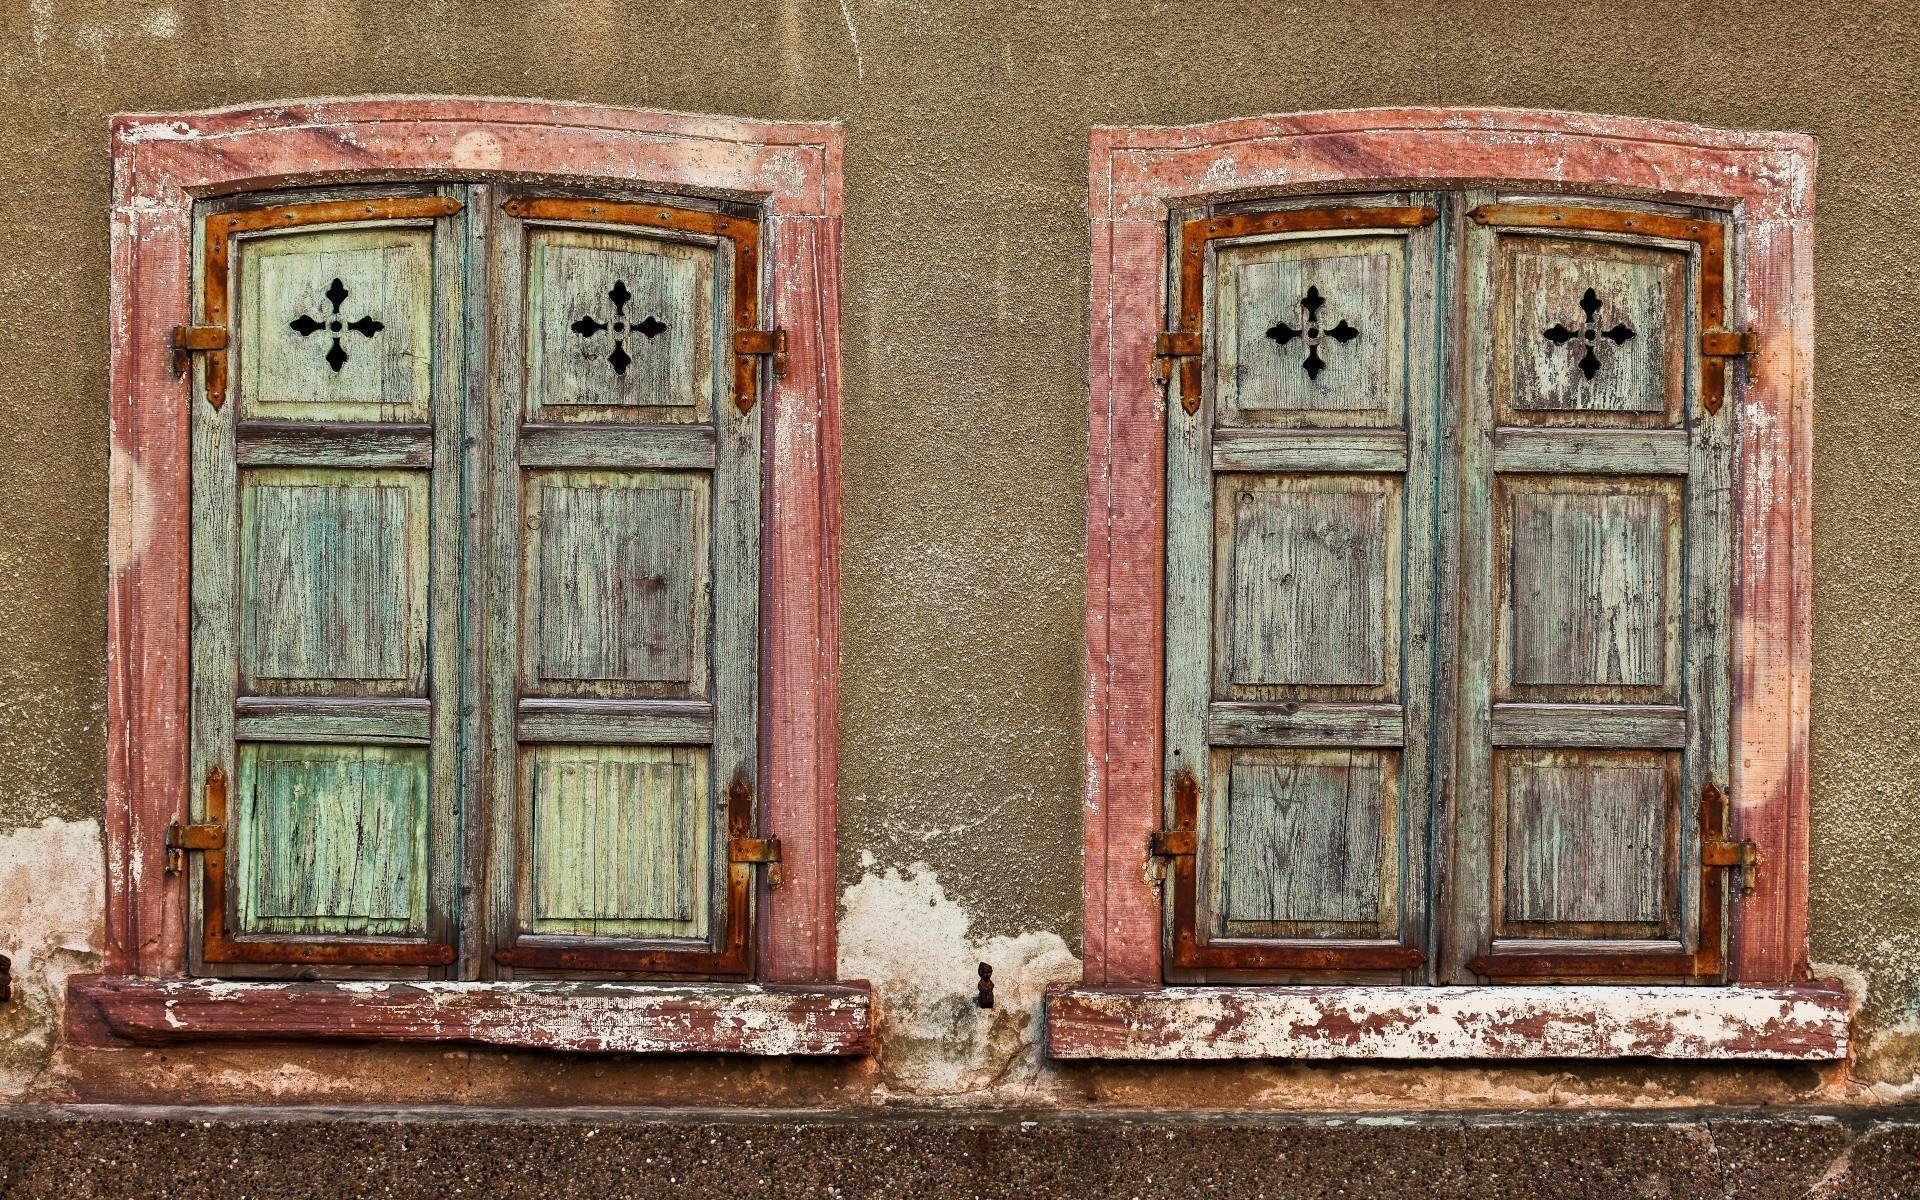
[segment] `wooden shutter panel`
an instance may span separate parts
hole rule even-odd
[[[650,975],[740,976],[750,972],[751,863],[757,771],[758,594],[761,411],[755,403],[759,359],[736,352],[736,334],[757,326],[759,225],[751,219],[687,207],[514,194],[503,205],[493,262],[503,351],[495,423],[493,598],[498,644],[489,648],[491,791],[513,814],[495,823],[493,895],[499,964],[517,973],[593,970]]]
[[[192,402],[193,485],[191,777],[202,782],[195,824],[173,841],[203,852],[195,967],[225,973],[273,974],[293,965],[435,969],[454,959],[450,913],[456,772],[459,533],[458,319],[462,257],[458,198],[419,192],[206,211],[198,229],[196,297],[200,323],[226,330],[225,348],[210,353]]]
[[[1409,198],[1388,206],[1298,209],[1197,217],[1178,226],[1176,324],[1161,346],[1184,362],[1169,376],[1165,772],[1167,828],[1155,848],[1169,860],[1169,962],[1175,978],[1410,971],[1423,963],[1426,825],[1432,692],[1434,427],[1436,210]]]
[[[1666,215],[1595,207],[1485,204],[1473,211],[1466,239],[1466,378],[1463,449],[1460,791],[1448,972],[1455,978],[1707,978],[1720,973],[1724,883],[1713,861],[1723,829],[1727,764],[1731,421],[1720,358],[1702,355],[1702,334],[1721,325],[1726,299],[1723,217]]]

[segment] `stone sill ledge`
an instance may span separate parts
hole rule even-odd
[[[862,981],[838,984],[453,983],[431,982],[280,983],[94,976],[69,979],[66,1034],[79,1045],[165,1044],[203,1040],[339,1040],[486,1044],[507,1047],[584,1052],[657,1053],[716,1053],[761,1056],[859,1056],[872,1052],[871,986]]]
[[[1708,987],[1600,986],[1372,986],[1127,988],[1055,985],[1046,1000],[1046,1039],[1049,1056],[1062,1059],[1179,1060],[1224,1059],[1346,1059],[1449,1060],[1654,1058],[1698,1060],[1834,1060],[1848,1055],[1850,1001],[1836,983],[1814,982],[1789,985]]]

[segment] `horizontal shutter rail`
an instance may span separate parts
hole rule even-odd
[[[1336,431],[1256,428],[1252,429],[1218,429],[1213,433],[1213,466],[1216,471],[1281,472],[1404,473],[1408,465],[1408,437],[1404,431]]]
[[[1495,746],[1506,748],[1639,748],[1684,749],[1688,743],[1687,711],[1683,706],[1647,705],[1499,703],[1492,706],[1492,741]]]
[[[1506,427],[1494,431],[1494,470],[1499,473],[1652,474],[1683,475],[1689,473],[1689,436],[1687,430],[1593,430],[1537,429]]]
[[[1218,702],[1208,707],[1208,736],[1211,743],[1222,746],[1342,746],[1396,748],[1405,743],[1404,715],[1401,706],[1379,704]]]
[[[377,744],[428,744],[431,736],[431,701],[421,699],[369,700],[322,698],[249,696],[237,698],[234,708],[236,740],[299,742],[347,740]]]
[[[695,745],[711,744],[714,734],[714,707],[708,702],[665,700],[601,701],[553,699],[526,699],[518,702],[518,738],[522,742],[604,744],[641,743]]]
[[[530,468],[653,470],[714,470],[717,460],[716,434],[710,425],[577,426],[551,423],[527,423],[521,427],[519,465]]]
[[[247,420],[236,423],[236,460],[240,466],[294,466],[336,468],[400,468],[431,469],[434,463],[433,429],[427,423],[355,424],[288,421]]]

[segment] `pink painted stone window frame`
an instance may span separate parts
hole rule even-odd
[[[761,204],[769,287],[766,320],[787,330],[788,368],[764,393],[766,453],[770,462],[763,543],[763,820],[783,846],[785,880],[762,899],[756,959],[760,981],[784,984],[824,983],[834,978],[838,647],[839,278],[842,212],[842,131],[837,123],[762,122],[676,113],[515,100],[437,97],[312,100],[190,114],[118,116],[112,128],[110,551],[108,623],[107,976],[164,980],[185,975],[187,943],[187,878],[164,873],[166,826],[186,817],[189,519],[188,380],[169,369],[170,327],[189,322],[191,219],[195,200],[240,192],[349,181],[535,177],[689,192]]]
[[[1808,135],[1722,131],[1664,121],[1507,109],[1383,109],[1274,116],[1178,128],[1101,128],[1091,133],[1091,421],[1088,514],[1084,987],[1152,990],[1162,983],[1162,902],[1147,869],[1147,843],[1161,816],[1165,399],[1152,371],[1155,337],[1166,325],[1168,223],[1171,208],[1267,195],[1474,185],[1682,202],[1729,209],[1736,218],[1737,299],[1729,324],[1757,331],[1758,347],[1737,378],[1735,693],[1733,736],[1735,836],[1756,842],[1765,862],[1755,892],[1732,899],[1729,981],[1789,985],[1806,977],[1813,291],[1811,264],[1815,145]]]

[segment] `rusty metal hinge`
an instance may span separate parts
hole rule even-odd
[[[1739,885],[1743,893],[1753,891],[1757,882],[1757,873],[1762,857],[1756,844],[1750,840],[1729,840],[1709,839],[1703,841],[1701,848],[1702,866],[1738,869],[1740,873]],[[1703,787],[1703,802],[1709,805],[1718,805],[1723,814],[1728,803],[1726,795],[1717,783],[1710,781]]]
[[[1173,784],[1175,814],[1173,827],[1153,831],[1150,838],[1150,854],[1156,858],[1179,858],[1196,856],[1198,847],[1198,836],[1192,825],[1197,810],[1198,782],[1191,770],[1183,770],[1175,778]]]
[[[1757,335],[1753,330],[1739,331],[1730,331],[1722,329],[1708,329],[1701,334],[1701,354],[1710,357],[1738,357],[1751,355],[1757,351]]]
[[[742,355],[767,356],[771,357],[773,374],[778,378],[784,378],[788,368],[787,345],[787,333],[783,328],[761,330],[737,330],[734,336],[734,353]]]
[[[1201,333],[1190,331],[1168,331],[1157,334],[1154,355],[1156,380],[1163,385],[1171,382],[1175,363],[1195,362],[1202,356],[1203,342]],[[1198,371],[1194,369],[1183,373],[1182,406],[1190,414],[1197,412],[1200,402],[1199,389],[1197,385]]]
[[[171,331],[171,369],[176,376],[185,374],[189,368],[194,354],[227,349],[229,332],[222,326],[175,325]]]
[[[768,881],[770,886],[777,888],[783,883],[782,850],[780,838],[758,838],[736,837],[729,840],[729,861],[735,863],[764,864],[768,867]]]
[[[178,874],[183,870],[185,853],[189,851],[220,851],[226,848],[226,829],[224,824],[199,824],[172,822],[166,831],[166,874]],[[227,789],[227,777],[223,768],[216,766],[208,774],[204,789],[207,810],[224,814]]]

